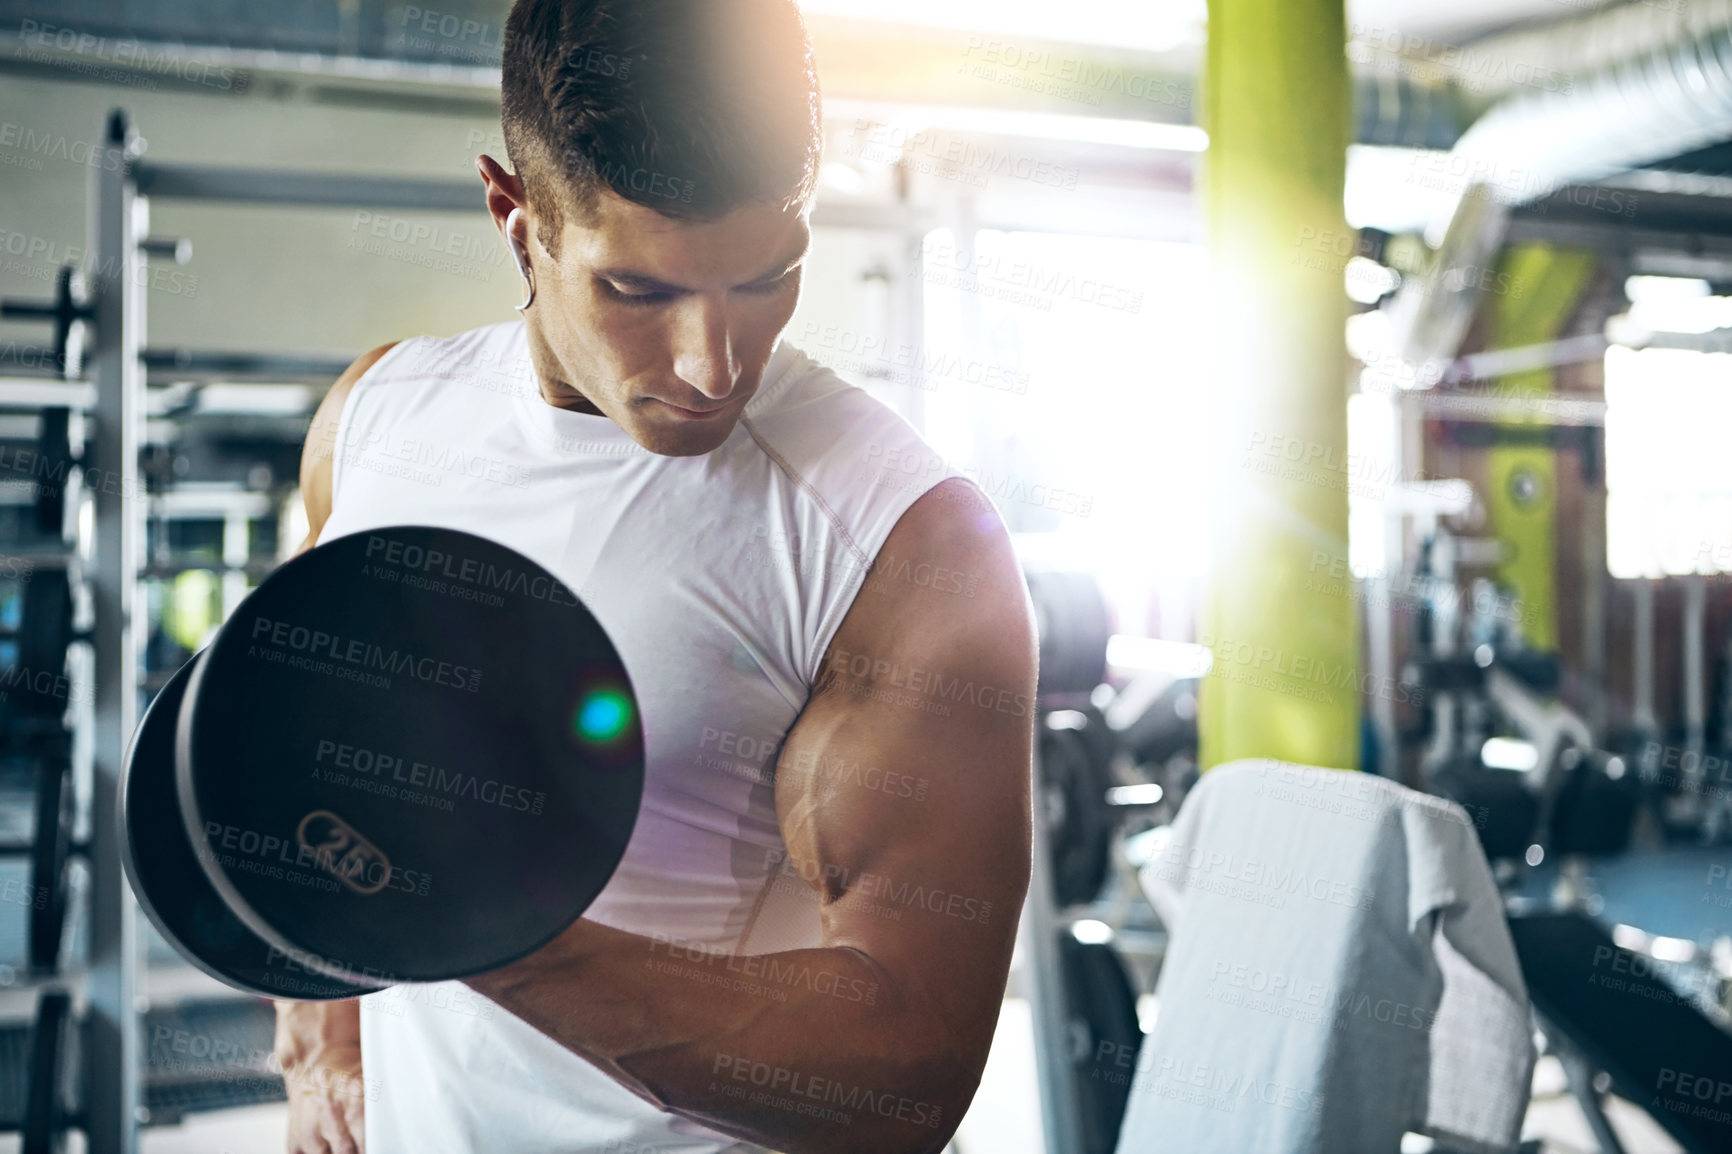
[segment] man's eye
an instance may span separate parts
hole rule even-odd
[[[630,305],[647,306],[665,303],[673,298],[673,294],[665,292],[635,293],[625,292],[604,280],[599,282],[605,294],[611,298]]]
[[[770,295],[788,286],[792,279],[796,270],[792,270],[773,280],[740,287],[739,291],[757,295]]]

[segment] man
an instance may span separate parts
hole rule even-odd
[[[974,1095],[993,1035],[1029,868],[1029,794],[1036,650],[1028,597],[1001,521],[981,493],[942,464],[899,417],[778,340],[797,304],[821,144],[819,99],[809,45],[792,0],[518,0],[508,19],[502,113],[512,173],[480,157],[488,207],[525,274],[524,319],[441,340],[420,337],[364,355],[330,391],[309,433],[302,478],[314,541],[401,522],[464,528],[511,545],[561,576],[598,615],[632,675],[647,739],[644,803],[623,862],[588,914],[547,948],[491,974],[334,1004],[280,1003],[278,1045],[291,1093],[289,1150],[298,1154],[644,1151],[910,1154],[943,1149]]]

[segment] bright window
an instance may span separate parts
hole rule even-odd
[[[1732,427],[1732,355],[1665,349],[1634,350],[1615,346],[1606,355],[1606,437],[1608,566],[1613,577],[1630,578],[1732,571],[1732,470],[1727,469],[1726,430]]]
[[[1102,237],[981,230],[967,246],[941,230],[928,236],[924,246],[926,343],[929,349],[960,349],[965,359],[984,363],[996,386],[962,385],[954,373],[936,381],[926,394],[924,433],[937,451],[983,484],[1015,532],[1039,535],[1031,546],[1099,574],[1121,612],[1121,624],[1134,631],[1152,592],[1207,573],[1210,553],[1209,456],[1211,408],[1207,354],[1207,257],[1200,246]]]

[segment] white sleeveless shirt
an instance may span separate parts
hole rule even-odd
[[[816,946],[821,938],[816,896],[788,867],[772,797],[779,745],[805,703],[825,652],[897,520],[927,489],[955,473],[900,416],[785,343],[778,344],[755,395],[724,445],[701,457],[653,455],[607,418],[554,408],[539,396],[522,323],[511,321],[443,339],[419,338],[396,345],[357,381],[341,416],[333,452],[333,508],[320,540],[396,524],[434,525],[476,533],[518,550],[565,581],[592,610],[617,647],[636,691],[647,744],[644,800],[627,852],[586,918],[668,944],[645,953],[645,964],[677,970],[667,981],[751,982],[726,964],[689,964],[690,950],[756,954]],[[602,1154],[711,1153],[734,1148],[732,1140],[651,1106],[563,1047],[459,982],[397,988],[361,999],[367,1147],[373,1154]]]

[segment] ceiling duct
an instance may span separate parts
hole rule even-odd
[[[1462,181],[1451,211],[1432,221],[1426,237],[1438,249],[1425,273],[1407,279],[1388,308],[1395,349],[1411,365],[1441,364],[1453,359],[1481,298],[1486,271],[1495,267],[1512,208],[1538,200],[1567,187],[1588,184],[1732,138],[1732,0],[1656,0],[1623,5],[1531,30],[1477,41],[1462,50],[1462,59],[1478,76],[1499,78],[1498,96],[1457,142],[1445,167]]]
[[[1732,0],[1693,0],[1680,11],[1662,8],[1659,3],[1633,3],[1522,33],[1475,42],[1466,49],[1496,63],[1500,76],[1557,81],[1508,88],[1467,130],[1455,146],[1456,170],[1470,172],[1485,194],[1511,206],[1526,203],[1569,185],[1591,182],[1732,138]]]

